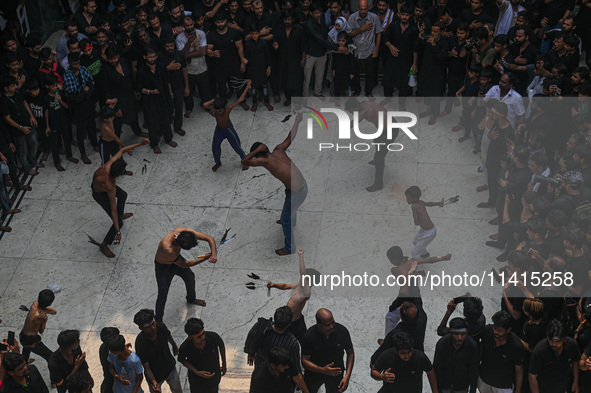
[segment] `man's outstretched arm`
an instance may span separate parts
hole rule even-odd
[[[275,148],[279,148],[283,150],[287,150],[296,136],[301,122],[303,117],[301,113],[298,113],[294,124],[288,135],[284,141]]]
[[[144,138],[141,142],[121,148],[105,165],[109,167],[116,161],[121,158],[122,158],[123,154],[134,149],[135,148],[144,145],[149,144],[150,142],[148,138]]]

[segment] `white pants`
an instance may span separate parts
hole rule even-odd
[[[413,241],[412,258],[418,258],[422,255],[427,253],[426,247],[433,241],[436,236],[437,232],[435,225],[431,230],[426,230],[420,229],[416,235]]]
[[[479,378],[478,381],[478,389],[480,393],[512,393],[514,389],[510,388],[497,388],[490,385],[484,382]]]

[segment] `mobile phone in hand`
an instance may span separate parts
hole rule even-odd
[[[11,331],[8,332],[8,337],[7,342],[9,346],[14,346],[15,340],[15,332]]]

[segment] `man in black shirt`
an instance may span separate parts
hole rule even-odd
[[[258,334],[261,330],[258,321],[249,332],[245,345],[245,350],[247,350],[248,358],[247,360],[249,365],[257,365],[263,362],[271,349],[279,347],[284,348],[288,351],[294,363],[299,371],[300,357],[300,346],[298,341],[293,334],[288,331],[293,319],[293,314],[291,310],[287,305],[276,309],[273,318],[273,322],[270,328],[266,328],[262,333],[262,338],[258,339]]]
[[[0,85],[4,93],[0,100],[2,116],[9,130],[10,135],[16,146],[16,154],[23,167],[24,171],[33,177],[39,173],[35,170],[36,162],[36,154],[38,145],[35,128],[37,122],[29,106],[23,96],[17,92],[17,82],[15,78],[8,75],[3,75]]]
[[[18,353],[13,352],[9,352],[2,358],[2,366],[6,372],[6,377],[2,386],[1,393],[48,393],[49,391],[42,377],[36,367],[32,365],[27,365],[24,356]]]
[[[69,387],[69,379],[80,372],[89,376],[88,365],[85,360],[86,356],[85,352],[83,353],[80,347],[80,340],[79,331],[75,330],[64,330],[58,335],[57,342],[59,347],[51,356],[48,361],[48,366],[50,374],[50,380],[53,388],[57,388],[58,393],[65,393]]]
[[[530,388],[532,393],[577,392],[579,389],[579,369],[578,365],[580,357],[580,353],[576,341],[572,338],[567,336],[567,330],[558,320],[554,319],[548,324],[547,333],[547,340],[540,341],[533,350],[531,357],[529,375]]]
[[[494,23],[495,21],[486,13],[483,10],[484,0],[471,0],[470,5],[470,9],[465,9],[460,13],[459,18],[461,22],[467,22],[470,26],[470,30],[473,30],[479,27],[483,27],[485,23]]]
[[[584,233],[580,230],[576,228],[571,228],[566,230],[564,243],[565,249],[566,271],[572,274],[573,280],[573,284],[565,287],[570,296],[578,298],[584,294],[589,288],[590,281],[589,280],[588,271],[591,270],[591,255],[588,255],[588,248],[584,247],[586,238]]]
[[[301,376],[288,351],[283,348],[273,348],[268,355],[268,359],[256,366],[251,378],[250,393],[294,393],[294,383],[304,393],[308,393],[312,390],[308,390]]]
[[[212,97],[217,95],[222,99],[227,99],[228,94],[227,89],[227,83],[231,77],[239,78],[245,70],[245,62],[242,37],[238,31],[227,27],[227,17],[225,11],[221,11],[215,14],[214,20],[215,26],[215,30],[210,31],[207,38],[207,53],[211,57],[208,64],[208,68],[215,71],[210,74],[211,81],[210,85],[212,89]],[[245,101],[240,104],[244,110],[248,110],[249,108]],[[236,92],[239,97],[243,90]]]
[[[172,36],[168,36],[163,39],[164,45],[164,50],[158,53],[158,61],[166,70],[169,82],[171,86],[173,101],[171,117],[173,120],[173,130],[183,137],[186,133],[182,128],[183,122],[183,106],[185,97],[190,95],[187,67],[187,62],[184,56],[176,48],[176,44],[175,40]]]
[[[142,362],[146,379],[151,393],[160,392],[163,382],[167,382],[172,393],[182,393],[182,388],[176,367],[176,362],[173,355],[177,356],[179,353],[179,349],[170,332],[164,323],[154,321],[154,310],[143,309],[134,315],[134,322],[142,332],[137,336],[135,343],[135,349]],[[172,345],[173,353],[170,351],[169,344]]]
[[[302,364],[306,370],[304,378],[306,385],[311,393],[316,393],[323,384],[327,393],[343,392],[347,389],[352,372],[355,356],[353,346],[349,332],[343,325],[336,323],[331,312],[324,308],[320,308],[316,314],[316,325],[312,326],[305,334],[302,341]],[[346,370],[344,374],[345,365],[342,358],[345,351],[347,355]]]
[[[214,332],[205,331],[203,321],[197,318],[190,318],[185,325],[184,331],[189,336],[181,345],[179,350],[178,359],[188,370],[188,377],[191,390],[191,393],[218,393],[218,386],[222,376],[226,374],[226,355],[224,343],[220,336]],[[220,367],[220,354],[222,362]]]
[[[325,23],[322,10],[318,4],[313,4],[310,7],[310,17],[306,21],[304,27],[307,37],[306,59],[304,67],[304,75],[303,96],[308,97],[309,87],[313,71],[315,76],[314,85],[314,96],[319,97],[323,97],[322,92],[322,83],[327,57],[327,50],[331,50],[334,53],[348,53],[347,47],[339,47],[327,39],[328,29]]]
[[[480,344],[481,359],[479,373],[478,390],[481,392],[493,392],[520,393],[523,379],[523,371],[524,349],[523,345],[517,335],[511,331],[512,319],[511,315],[505,311],[498,311],[492,316],[493,325],[488,325],[484,330]]]
[[[413,349],[413,340],[411,336],[404,332],[396,332],[393,339],[394,346],[383,352],[371,368],[371,377],[376,380],[383,381],[383,386],[378,393],[422,393],[423,389],[422,386],[423,372],[426,372],[433,393],[438,392],[436,376],[433,366],[425,354],[421,351]]]
[[[392,331],[391,331],[385,336],[384,341],[371,357],[371,363],[373,364],[385,350],[389,349],[394,345],[393,338],[396,332],[400,332],[400,331],[408,333],[413,339],[414,348],[422,352],[424,351],[424,341],[427,322],[427,316],[422,307],[422,302],[419,292],[417,297],[409,299],[400,305],[400,321]]]
[[[468,334],[468,324],[464,318],[454,318],[449,322],[450,332],[438,341],[435,350],[433,363],[437,380],[437,385],[441,393],[460,392],[466,392],[475,393],[478,380],[478,347],[476,343]]]
[[[142,101],[144,112],[144,116],[148,129],[150,144],[155,154],[160,154],[161,150],[158,145],[161,136],[163,136],[165,142],[172,147],[177,147],[177,143],[173,140],[173,134],[170,127],[169,110],[169,106],[173,104],[170,94],[170,87],[165,68],[156,62],[157,56],[156,52],[151,48],[147,48],[144,57],[146,63],[139,68],[136,82],[138,91],[142,96]]]

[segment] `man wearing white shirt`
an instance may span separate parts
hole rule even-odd
[[[518,13],[526,9],[520,5],[521,0],[496,0],[497,7],[499,8],[499,14],[496,27],[495,36],[502,34],[507,34],[510,28],[514,26],[517,18]]]
[[[495,98],[507,105],[508,109],[508,119],[513,129],[517,129],[517,124],[522,121],[525,113],[525,110],[522,96],[513,89],[516,79],[515,75],[510,72],[507,72],[502,75],[498,85],[493,86],[486,94],[484,100],[486,101],[491,98]]]
[[[198,90],[201,102],[201,105],[211,99],[210,95],[209,78],[207,66],[204,56],[207,54],[207,41],[205,33],[201,30],[195,28],[195,23],[191,16],[186,15],[183,19],[184,29],[183,33],[179,34],[176,39],[177,49],[184,55],[187,60],[187,67],[189,87],[189,95],[185,97],[185,117],[189,118],[194,106],[194,101],[193,97],[196,86]]]

